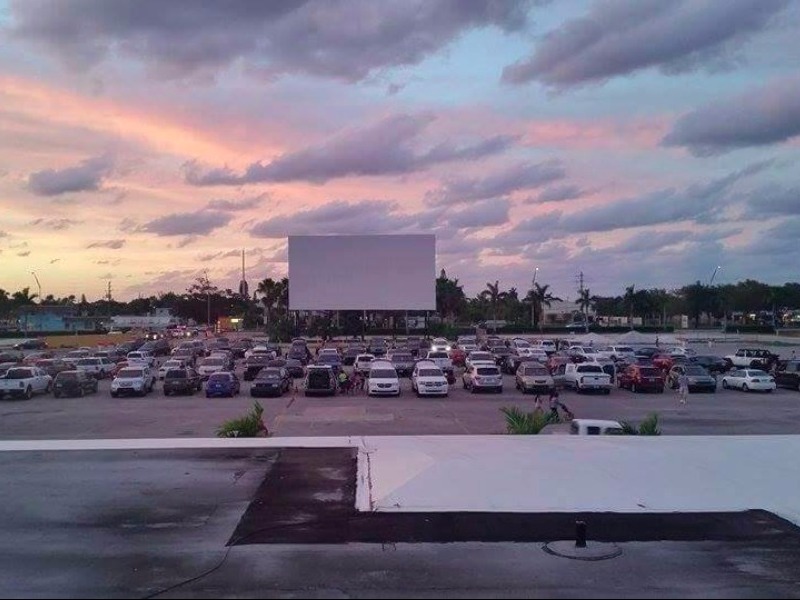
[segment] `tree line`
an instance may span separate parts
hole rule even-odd
[[[272,330],[289,331],[301,317],[306,327],[327,329],[336,320],[341,328],[353,329],[361,326],[362,311],[342,311],[336,314],[294,316],[289,310],[289,283],[287,278],[276,280],[268,278],[259,282],[252,297],[244,298],[231,289],[220,289],[203,277],[195,280],[184,293],[165,292],[124,302],[103,298],[89,302],[84,295],[60,297],[49,295],[41,299],[27,287],[11,293],[0,288],[0,319],[9,322],[28,307],[35,305],[70,306],[86,316],[139,315],[148,313],[158,308],[168,308],[174,316],[201,324],[230,316],[243,317],[247,326],[263,325]],[[688,315],[694,326],[698,326],[703,316],[718,320],[731,318],[736,314],[757,315],[758,319],[779,322],[787,312],[800,308],[800,282],[775,286],[748,279],[735,284],[705,285],[699,281],[673,290],[655,288],[639,289],[632,285],[616,296],[597,296],[587,288],[576,290],[577,311],[573,318],[577,320],[589,313],[632,320],[638,318],[648,324],[663,324],[674,315]],[[531,287],[523,292],[514,287],[503,289],[499,281],[487,282],[485,288],[473,297],[468,297],[458,279],[449,277],[443,270],[436,282],[436,312],[444,322],[452,324],[472,324],[492,320],[502,320],[514,325],[538,327],[542,323],[545,308],[556,308],[563,299],[554,295],[549,284],[532,281]],[[383,311],[369,315],[372,322],[396,321],[405,315],[404,311]]]

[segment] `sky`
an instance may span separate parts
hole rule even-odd
[[[117,299],[184,289],[205,272],[216,286],[238,288],[241,249],[246,251],[248,281],[287,275],[286,235],[435,233],[438,265],[473,295],[495,280],[524,294],[534,277],[564,299],[575,297],[579,272],[593,294],[620,295],[626,286],[675,288],[698,280],[730,283],[750,277],[774,284],[800,280],[796,256],[800,231],[800,3],[787,0],[620,0],[582,1],[444,0],[369,1],[0,0],[0,288],[12,291],[41,282],[43,294],[102,296],[109,281]]]

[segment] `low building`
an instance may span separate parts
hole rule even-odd
[[[19,313],[17,324],[20,331],[27,332],[55,333],[68,332],[95,332],[108,330],[109,322],[109,317],[89,316],[81,313],[78,307],[74,306],[52,305],[31,305],[22,308]]]

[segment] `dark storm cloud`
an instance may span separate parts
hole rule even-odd
[[[559,160],[549,160],[538,163],[521,163],[508,167],[482,178],[468,178],[456,179],[446,182],[442,188],[427,193],[426,198],[434,205],[446,205],[475,200],[504,196],[519,190],[535,188],[565,177],[565,169]]]
[[[89,244],[86,248],[97,248],[120,249],[126,244],[126,240],[122,239],[113,239],[115,240],[100,241]]]
[[[786,187],[779,184],[771,183],[754,190],[748,194],[745,200],[748,215],[754,217],[791,216],[800,215],[800,186],[792,186]]]
[[[448,216],[448,224],[452,227],[460,229],[465,228],[485,227],[502,225],[508,222],[509,218],[510,201],[506,199],[491,199],[477,203],[457,212],[450,212]]]
[[[767,27],[773,19],[787,4],[789,0],[728,0],[715,2],[688,0],[615,0],[595,3],[585,16],[569,20],[546,36],[537,46],[531,56],[505,68],[503,81],[519,84],[535,80],[557,87],[566,87],[604,80],[650,67],[657,67],[667,73],[694,71],[706,66],[716,68],[730,61],[748,38]]]
[[[138,231],[153,233],[159,236],[187,236],[208,234],[214,230],[225,226],[232,220],[233,216],[225,212],[207,210],[203,209],[195,212],[170,214],[151,221],[139,227]]]
[[[556,202],[579,198],[587,193],[577,185],[573,184],[564,184],[566,185],[551,186],[544,189],[537,197],[528,199],[526,203],[533,203]]]
[[[112,159],[107,156],[99,156],[84,160],[79,165],[59,170],[48,169],[32,173],[28,179],[28,188],[32,193],[42,196],[54,196],[70,192],[89,191],[97,190],[105,177],[111,172],[113,165]]]
[[[254,237],[273,238],[283,238],[289,235],[393,233],[403,231],[429,232],[442,223],[442,211],[431,211],[415,214],[397,213],[398,205],[394,202],[365,200],[354,203],[335,201],[319,207],[268,219],[255,224],[250,232]]]
[[[285,0],[270,1],[234,0],[223,2],[197,2],[193,0],[70,0],[11,0],[11,30],[15,36],[37,43],[78,68],[104,61],[112,53],[141,60],[161,77],[176,78],[219,72],[237,62],[266,76],[299,73],[357,81],[382,68],[417,64],[470,29],[493,25],[509,32],[525,27],[529,2],[505,0],[419,0],[399,2],[375,2],[371,0],[309,2]]]
[[[185,166],[186,182],[195,185],[234,185],[263,182],[283,182],[300,180],[319,184],[338,177],[396,175],[417,171],[438,163],[456,160],[472,160],[503,151],[516,139],[509,136],[496,136],[476,143],[460,144],[445,142],[426,150],[415,149],[412,143],[435,118],[430,115],[404,115],[391,117],[370,126],[342,133],[318,145],[281,155],[268,163],[257,162],[250,165],[243,174],[238,174],[227,168],[204,170],[192,161]]]
[[[800,76],[772,83],[759,89],[705,106],[684,115],[676,121],[671,132],[662,140],[664,146],[686,146],[696,155],[710,155],[738,148],[780,143],[800,135]]]
[[[229,211],[231,212],[242,211],[257,207],[262,203],[265,198],[264,194],[258,196],[236,200],[219,199],[209,201],[206,207],[209,210]]]

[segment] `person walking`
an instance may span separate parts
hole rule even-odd
[[[685,373],[681,373],[678,379],[679,391],[679,401],[681,405],[686,405],[689,392],[688,385],[688,378]]]
[[[553,388],[550,394],[549,399],[550,417],[552,421],[557,422],[559,421],[559,417],[558,408],[560,403],[559,400],[559,395],[557,390]]]

